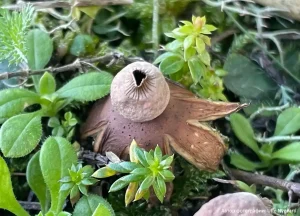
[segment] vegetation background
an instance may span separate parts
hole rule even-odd
[[[0,0],[0,114],[0,141],[1,155],[4,160],[0,160],[0,208],[9,210],[0,210],[0,215],[12,215],[10,211],[17,215],[26,215],[21,205],[32,215],[72,215],[80,214],[80,209],[86,209],[85,202],[98,203],[89,210],[91,216],[103,211],[108,215],[193,215],[202,205],[218,195],[240,191],[245,191],[266,197],[272,201],[274,209],[297,209],[292,213],[283,213],[277,210],[277,215],[300,215],[297,194],[289,197],[289,188],[279,186],[283,182],[268,184],[268,176],[287,181],[299,182],[300,142],[300,90],[300,17],[292,11],[290,5],[283,5],[277,2],[241,0],[145,0],[77,1],[31,2],[30,6],[8,0]],[[230,116],[210,123],[227,138],[228,151],[219,170],[213,173],[198,169],[175,153],[173,175],[162,179],[160,183],[174,180],[174,191],[169,202],[159,203],[149,209],[146,200],[135,201],[126,207],[124,201],[126,190],[108,193],[109,188],[118,178],[112,177],[99,181],[91,177],[96,169],[104,166],[107,161],[115,161],[115,156],[99,156],[95,161],[85,156],[86,151],[92,150],[91,142],[79,143],[79,129],[94,101],[108,94],[110,83],[114,75],[129,63],[139,60],[144,60],[157,65],[165,76],[183,85],[199,97],[211,100],[249,103],[250,105],[239,112]],[[231,168],[267,176],[258,181],[252,179],[248,182],[229,172]],[[52,170],[47,164],[55,158],[62,172],[44,176]],[[99,196],[87,198],[88,188],[91,184]],[[157,151],[149,153],[159,161],[167,160]],[[49,202],[49,190],[51,195],[52,213],[46,214]],[[299,2],[294,1],[292,7],[300,13]],[[56,158],[57,152],[69,155],[67,160],[63,156]],[[159,198],[165,191],[161,187],[156,194]],[[80,204],[77,210],[72,207],[79,200]],[[115,172],[122,173],[120,168],[111,168]],[[77,165],[79,160],[89,167]],[[130,172],[138,167],[131,167],[125,173]],[[18,139],[27,142],[24,147]],[[145,194],[140,194],[141,198],[146,198]],[[89,87],[96,84],[95,90]],[[59,198],[53,201],[54,194]]]

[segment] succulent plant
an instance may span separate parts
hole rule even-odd
[[[98,178],[106,178],[118,173],[124,173],[129,174],[120,178],[111,185],[109,192],[113,192],[118,191],[128,186],[125,196],[125,202],[126,206],[133,201],[139,200],[143,198],[147,200],[151,197],[152,188],[157,198],[162,202],[163,202],[167,192],[167,187],[166,182],[171,182],[175,177],[170,170],[174,155],[163,155],[161,150],[158,145],[153,152],[153,150],[148,152],[143,150],[138,147],[136,142],[133,140],[130,146],[130,162],[125,161],[121,162],[114,163],[110,163],[106,166],[97,170],[93,175],[93,177]]]
[[[135,122],[122,116],[122,110],[114,106],[112,102],[117,97],[124,98],[126,92],[119,91],[119,95],[113,95],[97,102],[90,112],[86,122],[82,125],[81,134],[82,140],[92,135],[95,139],[94,146],[94,151],[103,153],[109,151],[113,152],[122,159],[127,159],[129,151],[129,143],[134,139],[137,141],[138,145],[146,150],[154,149],[158,144],[164,153],[170,153],[169,144],[173,147],[177,153],[184,157],[188,161],[200,169],[209,170],[216,170],[226,150],[226,147],[219,133],[208,125],[200,122],[211,121],[225,116],[240,109],[245,106],[244,104],[220,102],[214,102],[197,98],[193,93],[173,82],[165,80],[170,90],[170,99],[166,108],[161,115],[150,121],[142,122]],[[166,99],[166,88],[152,89],[159,98],[153,97],[152,91],[138,91],[137,100],[127,99],[127,106],[136,108],[135,112],[140,113],[144,112],[144,107],[139,105],[139,100],[148,100],[146,108],[156,110],[158,105],[157,101],[161,101]],[[150,67],[148,63],[139,63],[139,70],[143,72],[146,77],[153,73],[155,73],[151,70],[158,70],[154,66]],[[126,70],[130,75],[135,71],[136,67],[129,66]],[[126,73],[122,73],[117,79],[124,80],[128,79]],[[148,82],[141,82],[140,85],[144,85]],[[113,83],[112,88],[118,88]],[[128,82],[135,83],[134,79]],[[128,71],[129,67],[133,71]]]

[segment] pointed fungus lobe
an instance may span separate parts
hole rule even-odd
[[[112,151],[119,156],[124,159],[128,158],[129,145],[134,138],[141,147],[147,150],[154,149],[157,144],[168,153],[168,145],[172,146],[174,150],[188,161],[200,169],[209,170],[216,170],[226,151],[226,147],[220,135],[204,122],[221,118],[240,109],[245,106],[237,103],[215,102],[198,98],[192,93],[186,89],[178,85],[163,78],[163,82],[156,81],[160,87],[153,88],[149,93],[151,97],[143,95],[134,97],[124,96],[126,91],[117,95],[113,95],[114,81],[113,82],[111,95],[96,102],[91,110],[87,119],[81,129],[81,135],[83,139],[91,136],[95,137],[94,150],[104,153],[107,151]],[[133,84],[137,86],[142,85],[148,75],[158,69],[149,63],[139,62],[139,71],[143,71],[145,74],[135,78]],[[135,76],[136,66],[131,68],[132,71],[126,69],[123,76],[123,84],[129,76],[128,74]],[[137,120],[136,117],[150,117],[149,113],[153,114],[151,120],[143,121]],[[158,98],[165,98],[168,102],[166,108],[163,109],[165,101],[159,103]],[[135,114],[134,121],[127,116],[130,112]],[[168,97],[166,88],[171,92],[168,101]],[[131,109],[135,106],[135,111],[129,111],[125,109]],[[116,106],[114,100],[120,101]],[[142,70],[144,64],[147,70]],[[162,112],[157,117],[153,118],[153,117]],[[140,98],[143,102],[138,102]],[[125,107],[121,111],[120,107]],[[168,87],[164,86],[164,82]]]

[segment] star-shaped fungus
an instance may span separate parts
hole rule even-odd
[[[194,94],[177,84],[165,79],[159,69],[150,63],[142,62],[136,62],[127,66],[116,75],[111,86],[111,95],[96,102],[91,110],[87,119],[81,129],[81,135],[82,139],[92,136],[95,140],[94,145],[94,151],[104,153],[108,151],[112,151],[122,159],[128,158],[129,150],[129,145],[134,138],[139,146],[147,150],[154,149],[157,144],[163,149],[165,153],[170,153],[170,146],[180,155],[198,168],[211,171],[216,170],[226,151],[226,147],[223,140],[218,132],[210,127],[206,122],[221,118],[240,109],[246,105],[237,103],[217,102],[197,98]]]

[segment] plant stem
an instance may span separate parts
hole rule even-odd
[[[291,191],[297,195],[300,196],[300,183],[293,182],[280,179],[264,175],[261,175],[243,171],[234,169],[229,169],[230,174],[235,178],[239,180],[243,181],[249,184],[258,184],[266,186],[268,186],[286,191]]]
[[[40,9],[57,8],[70,8],[74,6],[83,6],[81,7],[90,6],[100,6],[115,5],[132,4],[134,0],[75,0],[74,4],[68,1],[54,1],[34,2],[25,2],[30,4],[38,10]],[[1,8],[12,10],[20,10],[24,5],[24,1],[23,3],[10,5],[4,6]]]
[[[290,135],[292,136],[276,136],[267,138],[263,137],[255,137],[255,140],[259,142],[266,143],[276,142],[285,141],[298,141],[300,140],[300,136],[296,136]]]
[[[252,120],[263,112],[268,111],[268,112],[277,111],[281,111],[289,107],[290,106],[287,102],[287,104],[282,105],[284,106],[270,107],[264,107],[260,108],[249,117],[249,120],[252,121]]]
[[[259,41],[243,27],[233,16],[230,12],[225,11],[225,12],[229,17],[241,31],[249,37],[253,42],[255,44],[263,51],[277,64],[282,68],[284,72],[292,78],[298,83],[300,84],[300,79],[293,74],[292,73],[289,69],[284,66],[280,61],[271,54],[268,51]]]
[[[159,0],[153,0],[153,12],[152,29],[152,37],[153,47],[154,55],[154,59],[156,58],[159,47],[159,28],[158,30],[159,24]]]
[[[15,77],[25,77],[43,74],[43,73],[47,71],[54,74],[63,72],[70,71],[80,68],[87,64],[90,68],[90,64],[95,63],[99,63],[107,65],[117,64],[120,60],[122,60],[127,64],[137,61],[143,61],[143,59],[139,58],[126,58],[120,53],[113,52],[104,56],[88,58],[89,59],[76,59],[73,63],[66,65],[54,68],[50,67],[44,69],[38,70],[22,70],[14,72],[4,72],[0,74],[0,80],[4,80],[9,79]]]

